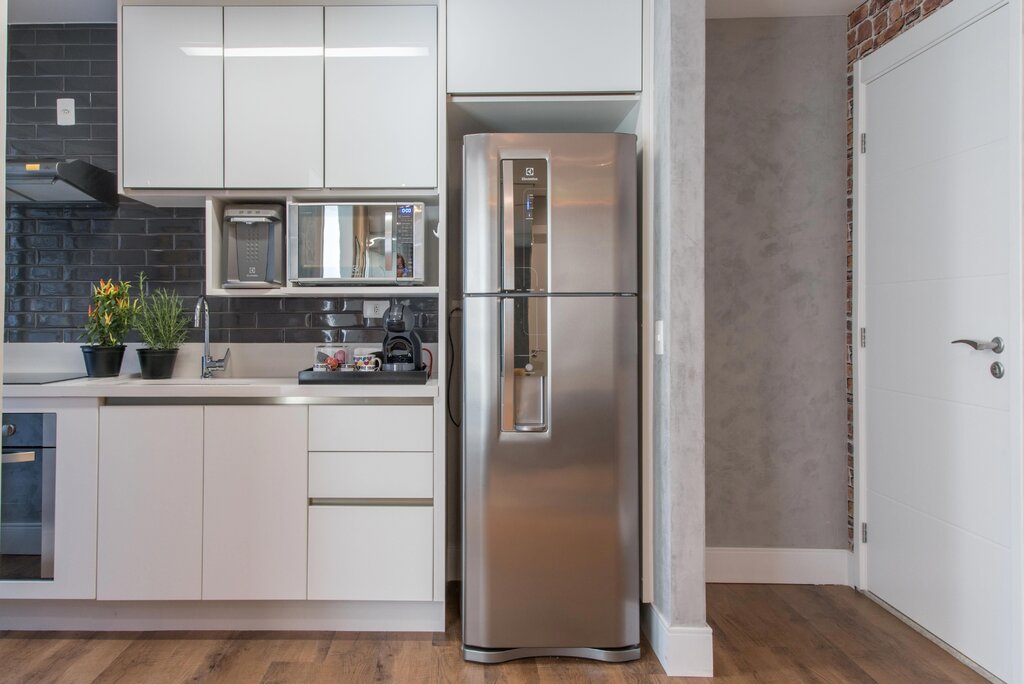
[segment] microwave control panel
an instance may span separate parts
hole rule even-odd
[[[413,277],[415,273],[415,258],[414,254],[415,240],[414,220],[416,209],[415,205],[398,205],[395,226],[396,260],[395,277],[399,279]]]

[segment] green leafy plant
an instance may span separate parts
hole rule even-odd
[[[92,286],[92,301],[88,308],[88,318],[84,328],[82,337],[91,345],[105,347],[121,346],[127,334],[132,327],[138,308],[138,302],[130,298],[131,283],[100,279],[99,284]]]
[[[144,277],[140,275],[139,285],[140,293],[138,310],[135,326],[143,341],[149,348],[157,350],[169,350],[176,349],[186,341],[188,332],[188,320],[184,313],[182,298],[175,293],[165,289],[159,289],[148,295],[144,291]]]

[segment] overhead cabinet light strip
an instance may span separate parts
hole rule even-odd
[[[182,52],[189,56],[204,57],[294,57],[313,57],[324,56],[330,58],[361,57],[423,57],[431,55],[428,47],[385,46],[381,47],[324,48],[318,47],[270,47],[248,48],[194,47],[181,47]]]

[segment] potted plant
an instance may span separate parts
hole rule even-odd
[[[88,344],[81,345],[88,377],[111,377],[119,375],[125,349],[124,340],[132,326],[137,308],[137,303],[128,295],[132,284],[125,282],[117,282],[100,279],[99,284],[92,287],[92,301],[88,308],[88,317],[82,336]]]
[[[179,346],[187,340],[188,328],[188,321],[185,315],[182,300],[177,294],[165,289],[159,289],[148,295],[144,291],[144,279],[140,277],[139,287],[140,294],[135,326],[146,346],[137,350],[143,379],[166,379],[172,376]]]

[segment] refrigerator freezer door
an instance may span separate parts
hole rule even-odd
[[[636,137],[630,134],[479,134],[464,137],[464,292],[482,294],[511,290],[559,293],[637,293],[637,263]]]
[[[464,641],[467,649],[554,648],[623,648],[639,644],[639,464],[637,350],[637,299],[633,297],[466,297],[465,305],[463,483],[464,523],[463,611]],[[520,405],[513,420],[545,422],[541,431],[504,430],[501,407],[506,370],[503,334],[508,300],[536,299],[547,319],[544,379],[525,384],[522,391],[544,393]]]

